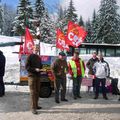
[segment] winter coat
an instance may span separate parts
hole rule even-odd
[[[39,56],[35,54],[30,54],[32,55],[29,55],[26,62],[26,67],[25,65],[27,72],[28,70],[28,74],[29,76],[34,75],[40,76],[40,73],[35,70],[37,68],[42,69],[42,65],[41,60]]]
[[[108,63],[106,61],[102,60],[103,61],[99,61],[94,64],[93,69],[94,73],[96,77],[102,79],[110,76],[110,71]]]
[[[5,72],[5,66],[6,60],[5,56],[4,56],[2,51],[0,51],[0,76],[4,76]]]
[[[53,62],[51,66],[53,73],[56,79],[57,78],[61,78],[66,79],[66,74],[68,70],[67,61],[66,60],[62,60],[58,58],[59,59],[57,59]]]
[[[93,66],[98,60],[97,56],[94,60],[93,58],[89,59],[90,60],[86,63],[86,67],[89,69],[88,74],[93,75],[94,75],[93,68]]]

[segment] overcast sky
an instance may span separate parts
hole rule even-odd
[[[94,9],[96,9],[96,11],[99,9],[100,3],[101,0],[73,0],[73,3],[79,18],[80,15],[82,15],[83,19],[86,20],[89,18],[91,19]],[[63,6],[68,6],[70,0],[63,0],[62,3]],[[118,5],[120,6],[120,0],[117,0]]]

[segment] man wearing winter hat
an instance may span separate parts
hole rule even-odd
[[[86,67],[89,69],[88,74],[93,76],[92,87],[93,85],[93,92],[95,92],[95,80],[94,76],[93,65],[98,61],[97,52],[95,51],[94,50],[92,54],[92,58],[90,58],[86,64]],[[88,93],[90,90],[91,86],[88,86]]]
[[[65,58],[66,56],[64,52],[62,52],[64,51],[60,52],[58,57],[52,64],[52,70],[55,77],[55,83],[54,81],[55,89],[55,101],[56,103],[60,103],[59,98],[59,93],[61,87],[61,101],[67,101],[65,102],[69,101],[65,98],[66,90],[66,74],[68,70],[67,62]]]

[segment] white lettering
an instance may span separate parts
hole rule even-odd
[[[28,42],[27,45],[28,50],[32,50],[33,46],[34,45],[30,42]]]
[[[74,33],[72,32],[71,31],[68,35],[68,39],[71,41],[73,41]]]
[[[65,47],[65,41],[60,39],[59,37],[58,42],[59,44],[63,46],[62,47],[66,48]]]
[[[82,37],[79,38],[79,37],[72,32],[71,31],[68,35],[68,39],[73,42],[71,43],[76,46],[78,46],[81,42],[82,44]]]

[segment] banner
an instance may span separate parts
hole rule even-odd
[[[56,37],[57,35],[56,43],[56,47],[62,50],[66,50],[69,51],[69,47],[66,43],[66,37],[63,32],[59,29],[57,29],[57,32]]]
[[[41,57],[40,55],[41,59],[41,60],[43,67],[44,70],[45,68],[46,72],[41,72],[41,77],[47,76],[45,77],[48,77],[51,81],[55,81],[53,80],[55,79],[51,69],[51,65],[53,62],[53,60],[54,62],[57,57],[58,56],[47,56],[42,55]],[[27,58],[28,55],[23,54],[22,56],[21,54],[20,68],[20,82],[27,82],[28,78],[28,73],[25,67],[26,62]]]
[[[33,52],[33,48],[34,44],[32,36],[30,33],[28,28],[26,26],[25,34],[25,38],[24,51],[25,54],[31,54]]]
[[[68,26],[67,37],[67,41],[66,41],[68,45],[70,45],[74,47],[78,47],[81,43],[83,43],[84,40],[87,34],[87,33],[83,27],[81,27],[78,25],[70,21],[69,20]]]

